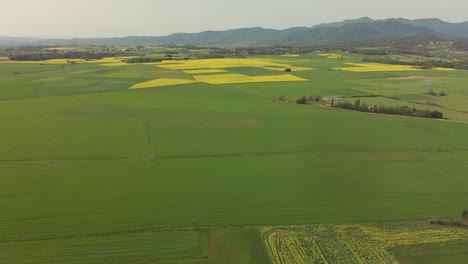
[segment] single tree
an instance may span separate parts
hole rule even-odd
[[[197,219],[193,219],[195,220],[192,220],[192,229],[193,231],[197,231],[199,228],[199,224]]]

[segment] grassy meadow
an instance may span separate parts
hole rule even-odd
[[[60,61],[28,63],[15,63],[0,59],[0,263],[275,263],[263,242],[261,227],[336,224],[371,224],[456,216],[467,207],[468,136],[468,72],[406,69],[402,71],[349,71],[343,69],[361,63],[361,58],[354,55],[332,53],[295,56],[261,56],[257,58],[195,61],[171,63],[125,64],[114,58],[71,65]],[[327,97],[360,97],[364,102],[414,106],[443,112],[448,120],[434,120],[354,112],[320,106],[294,104],[299,97],[317,94]],[[447,96],[437,97],[425,94],[428,89],[447,92]],[[396,260],[413,252],[395,251]],[[454,246],[453,250],[466,257],[468,253]],[[282,103],[272,99],[280,96],[286,98]],[[415,261],[401,263],[423,263],[414,256]],[[281,72],[289,66],[293,72]]]

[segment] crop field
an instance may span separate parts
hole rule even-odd
[[[107,64],[114,66],[116,66],[117,63],[119,66],[126,65],[120,62],[124,58],[118,57],[107,57],[109,58],[105,58],[98,60],[89,60],[89,61],[82,59],[53,59],[49,60],[29,61],[11,61],[7,60],[0,63],[15,64],[31,64],[38,65],[36,64],[43,65],[51,64],[54,65],[64,65],[68,64],[68,61],[73,61],[79,63],[101,64],[108,66]]]
[[[129,89],[133,89],[150,88],[156,87],[167,86],[185,84],[193,83],[196,82],[192,80],[178,79],[161,78],[153,80],[136,84],[130,87]]]
[[[457,243],[464,242],[464,246],[468,241],[468,229],[462,229],[458,227],[434,227],[414,223],[412,224],[387,224],[377,226],[361,225],[310,226],[306,227],[286,227],[264,228],[262,231],[265,242],[268,246],[273,262],[278,264],[301,263],[385,263],[393,264],[398,262],[390,252],[394,250],[398,252],[406,252],[400,247],[418,246],[431,247],[448,245],[447,243]],[[468,253],[465,248],[464,254]]]
[[[289,74],[278,75],[260,76],[248,76],[240,74],[218,74],[216,75],[199,75],[193,76],[197,81],[210,84],[220,84],[251,83],[262,82],[266,83],[271,82],[285,82],[304,81],[308,80]]]
[[[391,250],[392,254],[394,254],[397,260],[401,263],[428,264],[448,263],[455,264],[461,264],[466,263],[467,252],[468,242],[466,241],[448,243],[440,244],[418,245],[402,247]]]
[[[292,58],[296,58],[301,56],[298,54],[282,54],[284,55],[280,55],[282,56]]]
[[[462,247],[467,230],[424,226],[421,222],[433,217],[454,217],[467,207],[468,136],[468,72],[435,70],[367,72],[337,71],[363,59],[354,54],[343,54],[343,59],[329,59],[310,52],[299,57],[261,56],[244,59],[222,59],[167,61],[161,63],[125,64],[118,58],[72,64],[49,62],[20,63],[0,62],[0,153],[0,263],[146,263],[271,263],[313,258],[328,263],[348,257],[359,263],[364,258],[404,262],[404,258],[420,250],[435,258],[439,251],[442,260],[447,252],[455,252],[459,258],[468,254]],[[442,111],[449,120],[434,120],[363,113],[330,108],[323,105],[301,105],[295,103],[298,98],[313,95],[353,100],[357,98],[373,103],[408,105]],[[447,92],[445,96],[427,95],[428,89]],[[408,257],[419,264],[424,258]],[[360,251],[360,246],[373,250],[368,253]],[[445,245],[433,251],[422,249]],[[292,67],[292,72],[283,73],[285,67]],[[327,248],[320,254],[312,249]],[[340,247],[335,256],[333,244]]]
[[[264,60],[250,59],[207,59],[205,60],[192,60],[182,61],[171,63],[154,63],[156,66],[168,69],[177,70],[184,70],[207,69],[221,69],[243,67],[250,67],[272,69],[282,71],[286,68],[293,68],[297,71],[306,71],[313,70],[313,68],[303,67],[296,67],[291,64],[287,64]]]
[[[398,71],[396,72],[403,71],[424,71],[421,69],[419,69],[413,66],[407,65],[389,65],[374,63],[345,63],[348,65],[355,66],[353,67],[334,68],[337,70],[341,70],[355,72],[387,72]],[[453,71],[453,69],[443,68],[436,68],[438,67],[431,69],[434,71]]]
[[[331,59],[341,59],[342,57],[342,55],[341,54],[331,53],[321,53],[316,55],[324,57]]]
[[[190,74],[202,74],[219,73],[224,73],[228,72],[228,71],[220,69],[203,69],[201,70],[189,70],[185,71],[185,73]]]
[[[468,95],[464,87],[464,71],[450,71],[452,72],[438,73],[418,72],[418,74],[410,73],[406,74],[402,77],[384,77],[378,76],[374,79],[363,79],[350,81],[356,86],[355,90],[362,95],[361,101],[372,104],[397,105],[405,105],[413,107],[426,109],[427,108],[434,109],[443,112],[448,119],[468,122],[468,104],[465,103],[468,99]],[[428,94],[429,90],[438,93],[444,92],[445,96],[436,96]],[[377,97],[366,97],[370,95]]]

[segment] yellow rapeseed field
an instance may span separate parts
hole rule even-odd
[[[202,59],[198,60],[176,61],[169,60],[160,62],[144,63],[146,65],[155,65],[155,66],[167,69],[185,71],[190,74],[213,73],[220,73],[227,72],[223,69],[243,67],[252,67],[283,72],[286,68],[291,68],[293,72],[313,70],[315,69],[311,68],[295,66],[285,63],[280,63],[269,60],[261,59],[236,59],[228,58],[226,59]],[[92,60],[88,61],[81,59],[70,59],[78,63],[93,63],[111,67],[134,65],[120,62],[131,57],[107,57],[100,60]],[[68,59],[51,59],[53,60],[35,61],[1,61],[0,63],[27,64],[67,64]]]
[[[197,82],[193,80],[181,79],[161,78],[153,80],[144,82],[136,84],[130,87],[129,89],[137,89],[150,88],[166,86],[176,85],[193,83]]]
[[[122,62],[115,62],[113,63],[109,63],[99,64],[102,66],[111,67],[126,66],[130,66],[135,64],[124,63]]]
[[[132,58],[136,58],[136,56],[129,56],[127,57],[106,57],[102,59],[98,60],[95,60],[85,61],[82,63],[94,63],[103,65],[107,66],[109,66],[104,64],[116,64],[111,66],[118,66],[129,65],[133,65],[131,64],[123,63],[122,60],[130,59]],[[118,65],[119,64],[121,65]]]
[[[322,54],[318,54],[316,55],[332,59],[341,59],[342,57],[343,56],[339,54],[329,53],[320,53]]]
[[[307,71],[312,70],[314,69],[312,68],[303,67],[297,66],[284,66],[280,67],[272,66],[264,66],[266,67],[261,67],[259,68],[270,70],[279,71],[283,72],[285,69],[286,68],[291,68],[293,72]]]
[[[283,54],[285,55],[280,55],[285,57],[296,58],[301,56],[298,54]]]
[[[269,82],[277,82],[298,81],[305,81],[307,80],[290,74],[277,75],[265,76],[250,76],[239,74],[218,74],[216,75],[199,75],[193,76],[197,81],[212,84],[227,84],[246,83]]]
[[[83,59],[53,59],[49,60],[33,61],[4,61],[1,63],[22,64],[42,64],[53,65],[68,64],[68,61],[73,61],[79,63],[84,63],[88,64],[90,63],[103,64],[101,65],[113,63],[114,64],[118,63],[121,65],[113,65],[116,66],[126,65],[125,63],[121,63],[122,60],[126,58],[133,58],[131,57],[107,57],[99,60],[91,60],[87,61]]]
[[[100,60],[96,60],[86,61],[86,63],[118,63],[125,59],[132,58],[130,57],[125,57],[127,58],[119,57],[106,57]]]
[[[155,63],[151,63],[163,68],[174,70],[186,70],[209,69],[221,69],[243,67],[251,67],[280,70],[282,71],[286,68],[296,68],[291,65],[266,61],[263,60],[249,59],[222,58],[224,59],[207,59],[195,60],[179,61],[175,62],[170,60],[170,63],[165,62]],[[311,68],[297,67],[298,69],[305,70],[311,70]]]
[[[144,63],[142,64],[149,65],[158,65],[173,64],[178,64],[181,62],[174,60],[164,60],[160,62],[154,62]]]
[[[190,74],[196,74],[213,73],[224,73],[228,72],[226,70],[218,69],[202,69],[200,70],[189,70],[185,71],[185,73]]]
[[[410,65],[394,65],[374,63],[346,63],[346,64],[354,66],[355,67],[352,67],[334,68],[337,70],[341,70],[355,72],[382,72],[403,71],[421,71],[424,69],[420,69]],[[455,69],[443,68],[434,68],[431,70],[446,71],[452,71]]]
[[[169,69],[178,70],[205,69],[221,69],[239,67],[249,67],[247,66],[256,67],[260,67],[265,66],[265,62],[248,59],[206,59],[202,60],[195,60],[179,61],[176,63],[169,64],[159,63],[155,63],[161,67]]]
[[[405,226],[393,228],[383,228],[372,226],[360,226],[359,228],[362,233],[367,235],[375,241],[381,242],[386,246],[391,248],[392,247],[405,245],[426,244],[437,244],[461,240],[468,240],[468,230],[466,229],[454,227],[445,227],[447,228],[436,227],[432,228],[415,226],[405,227]]]
[[[398,246],[437,244],[442,244],[454,241],[468,241],[468,230],[463,228],[434,226],[416,223],[414,224],[399,224],[383,226],[359,225],[311,226],[267,227],[261,229],[262,237],[270,252],[270,256],[275,264],[304,263],[382,263],[397,264],[395,259],[388,251]]]
[[[45,64],[49,65],[50,64],[54,65],[67,64],[67,61],[70,59],[51,59],[53,60],[34,61],[3,61],[0,63],[19,64]],[[81,63],[85,61],[81,59],[72,59],[69,61],[75,61],[79,63]]]

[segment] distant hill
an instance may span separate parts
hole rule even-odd
[[[468,37],[468,22],[456,23],[451,23],[443,21],[437,18],[419,19],[412,20],[401,18],[393,18],[382,20],[374,20],[368,17],[364,17],[359,19],[349,20],[345,20],[341,22],[337,22],[317,25],[311,28],[326,27],[340,27],[352,24],[365,23],[382,22],[395,21],[404,24],[422,27],[424,27],[436,33],[458,37]]]
[[[0,45],[9,46],[21,45],[25,45],[38,42],[41,39],[33,38],[28,38],[16,37],[12,37],[0,36]]]
[[[411,37],[423,33],[430,34],[432,33],[428,28],[404,24],[394,21],[379,21],[375,22],[364,22],[352,23],[337,27],[329,27],[325,26],[312,28],[302,32],[297,32],[290,34],[280,42],[294,46],[310,45],[315,46],[363,46],[375,46],[388,44],[395,40],[407,37]]]
[[[336,27],[341,27],[349,24],[364,23],[368,23],[376,21],[368,17],[361,17],[363,18],[354,19],[350,19],[339,22],[327,23],[319,24],[312,27],[313,28]]]
[[[422,26],[430,29],[435,32],[442,34],[447,35],[462,37],[468,37],[468,22],[456,23],[451,23],[443,21],[439,19],[419,19],[415,20],[401,19],[396,19],[397,22],[418,26]]]
[[[230,47],[243,46],[318,46],[339,47],[374,46],[389,45],[396,42],[400,45],[406,43],[415,45],[432,41],[454,40],[468,37],[468,22],[460,23],[450,23],[437,19],[423,19],[411,20],[399,18],[395,19],[375,20],[367,17],[357,19],[318,25],[311,27],[300,27],[281,30],[258,28],[246,28],[221,31],[208,31],[197,33],[179,33],[166,36],[134,36],[118,38],[61,39],[52,39],[46,40],[11,38],[0,38],[0,44],[10,43],[28,45],[120,45],[124,46],[143,45],[179,45],[212,46]]]

